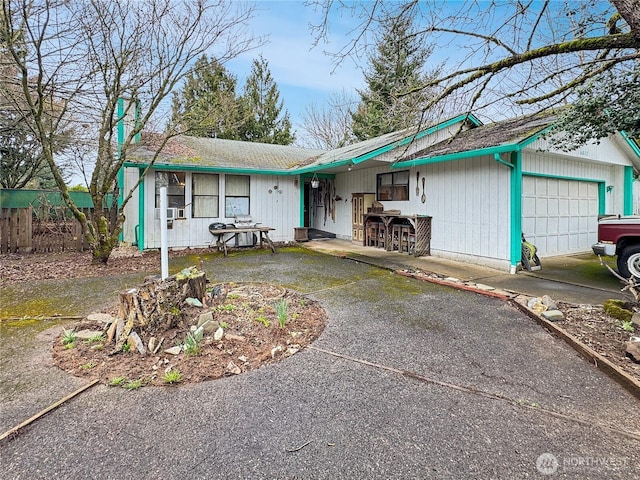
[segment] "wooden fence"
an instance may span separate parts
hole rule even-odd
[[[73,251],[82,251],[86,249],[87,245],[82,232],[80,223],[76,219],[61,215],[48,216],[44,218],[37,218],[34,214],[33,207],[25,208],[0,208],[0,253],[39,253]],[[81,209],[89,219],[93,209]]]

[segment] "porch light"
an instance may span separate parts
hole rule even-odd
[[[316,174],[314,172],[314,175],[311,181],[311,186],[313,189],[317,189],[319,186],[319,179],[318,179]]]

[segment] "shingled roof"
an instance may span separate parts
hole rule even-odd
[[[553,112],[542,112],[534,114],[485,125],[462,131],[452,138],[430,146],[402,159],[403,162],[422,158],[432,158],[464,152],[475,151],[499,146],[516,145],[534,136],[553,124],[557,117]]]
[[[262,170],[285,171],[308,163],[319,156],[324,151],[291,146],[238,141],[222,139],[185,136],[178,136],[169,140],[156,160],[156,165],[184,165],[205,167]],[[129,161],[135,163],[149,163],[155,154],[154,145],[158,140],[152,137],[144,139],[141,145],[133,150],[129,155]]]

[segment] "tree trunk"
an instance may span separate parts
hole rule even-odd
[[[206,274],[193,267],[183,271],[164,280],[157,279],[148,281],[139,287],[120,292],[120,304],[117,322],[116,345],[116,350],[120,350],[131,332],[135,330],[140,337],[153,333],[166,331],[176,326],[182,318],[181,313],[187,298],[195,298],[202,301],[206,292]]]

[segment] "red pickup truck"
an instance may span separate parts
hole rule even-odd
[[[626,278],[635,277],[640,279],[640,216],[614,216],[601,218],[598,224],[598,242],[591,247],[596,255],[612,256],[617,255],[617,265],[620,275]]]

